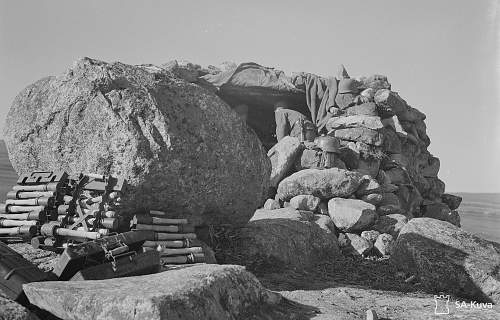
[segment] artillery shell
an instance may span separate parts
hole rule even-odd
[[[29,213],[9,214],[0,214],[0,218],[3,218],[13,220],[27,220],[31,221],[33,220],[37,220],[41,221],[42,220],[46,220],[47,217],[45,212],[27,212]]]
[[[31,198],[27,199],[7,199],[5,203],[6,205],[27,206],[52,206],[54,202],[54,198]]]
[[[101,221],[101,225],[106,228],[108,229],[115,230],[118,228],[119,224],[119,220],[116,218],[103,218]]]
[[[139,224],[152,225],[184,225],[188,224],[188,220],[186,219],[172,219],[155,217],[143,215],[135,215],[133,218],[132,223],[135,225]],[[187,232],[191,232],[193,231],[189,231]]]
[[[28,235],[32,236],[36,234],[37,230],[37,226],[17,226],[19,227],[5,228],[0,228],[0,235],[4,234],[11,235]]]
[[[165,216],[167,213],[163,211],[151,210],[150,211],[150,215],[157,216]]]
[[[50,191],[57,191],[58,187],[58,183],[54,182],[51,183],[38,185],[16,185],[11,188],[15,191],[43,191],[41,192]]]
[[[200,247],[192,247],[190,248],[175,248],[177,249],[162,248],[162,250],[160,254],[160,256],[166,256],[183,255],[193,253],[203,253],[203,249]]]
[[[9,191],[7,194],[7,199],[23,199],[44,198],[52,198],[56,196],[56,193],[53,191],[45,191],[47,192],[36,191],[32,192],[28,191]]]
[[[185,232],[187,233],[191,233],[195,231],[193,226],[187,225],[161,225],[141,224],[137,224],[135,228],[135,229],[140,230],[149,230],[158,232],[175,233],[181,233]]]
[[[163,264],[179,264],[198,263],[205,262],[205,258],[203,253],[197,253],[195,254],[183,255],[179,256],[175,256],[161,257],[160,259],[160,263]]]
[[[183,240],[161,241],[145,241],[143,245],[145,247],[152,247],[157,248],[155,247],[161,246],[167,248],[182,248],[189,247],[192,245],[198,245],[201,243],[195,239],[194,240],[184,239]]]
[[[5,212],[15,213],[28,212],[33,212],[37,211],[40,212],[44,210],[46,208],[42,206],[20,206],[5,204]],[[1,209],[0,211],[1,213]]]
[[[112,218],[116,217],[116,212],[114,211],[107,211],[103,213],[103,216],[108,218]]]
[[[171,240],[196,239],[196,234],[192,233],[160,233],[152,231],[147,231],[146,239],[150,241],[160,241]]]
[[[55,232],[56,235],[61,236],[66,236],[84,238],[95,240],[100,238],[101,236],[102,235],[97,232],[92,232],[84,231],[74,230],[63,228],[56,228],[54,232]]]
[[[33,220],[10,220],[3,218],[1,219],[0,220],[0,227],[16,227],[25,225],[26,226],[35,226],[39,223],[37,221]]]

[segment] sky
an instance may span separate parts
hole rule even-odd
[[[225,61],[244,62],[252,61],[289,72],[305,71],[323,75],[335,75],[339,64],[344,64],[351,76],[386,75],[395,90],[411,105],[428,115],[426,122],[431,142],[430,151],[441,160],[440,178],[446,183],[447,192],[500,192],[500,115],[499,2],[486,0],[454,0],[302,1],[249,1],[227,0],[211,1],[94,1],[50,1],[0,0],[0,139],[7,113],[16,94],[31,83],[45,76],[61,74],[77,59],[85,56],[110,62],[117,61],[132,64],[161,64],[173,59],[186,60],[203,65],[217,65]]]

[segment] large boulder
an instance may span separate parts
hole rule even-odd
[[[332,168],[323,170],[315,169],[307,169],[297,172],[282,180],[278,187],[277,194],[280,199],[286,201],[297,195],[312,195],[325,200],[335,197],[348,197],[354,193],[363,179],[363,175],[359,173],[337,168]]]
[[[289,172],[292,168],[296,158],[297,158],[303,148],[303,146],[297,138],[289,136],[286,136],[281,140],[269,150],[267,154],[271,161],[272,169],[270,178],[271,182],[271,186],[277,187],[279,183]]]
[[[403,269],[419,276],[420,280],[427,290],[433,293],[442,292],[453,294],[478,301],[500,303],[500,244],[482,239],[447,222],[429,218],[415,218],[403,227],[397,239],[395,248],[392,257],[393,261]]]
[[[369,227],[373,225],[377,218],[374,205],[357,199],[332,198],[328,203],[328,211],[336,227],[343,232],[352,232],[368,230]]]
[[[242,229],[239,236],[239,252],[243,257],[243,263],[250,265],[257,263],[274,268],[287,267],[308,268],[322,261],[334,261],[341,256],[337,239],[333,231],[334,227],[329,217],[322,215],[316,215],[311,212],[297,210],[290,207],[276,210],[257,210],[247,226]]]
[[[194,84],[190,84],[159,68],[104,62],[85,58],[76,62],[64,75],[44,78],[27,87],[16,98],[8,114],[4,134],[13,168],[20,174],[34,170],[64,170],[71,174],[86,172],[119,175],[127,179],[128,185],[123,201],[130,213],[143,208],[152,208],[169,212],[173,217],[182,216],[196,225],[204,223],[221,223],[241,225],[247,222],[256,208],[262,205],[269,186],[270,162],[258,138],[226,103],[215,95]]]
[[[279,302],[280,296],[264,288],[254,275],[246,271],[243,266],[202,264],[150,275],[103,280],[77,281],[63,282],[59,281],[24,284],[24,290],[30,302],[38,307],[46,310],[58,317],[64,319],[184,319],[235,319],[253,312],[263,305],[271,305]]]

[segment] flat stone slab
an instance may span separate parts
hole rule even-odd
[[[149,275],[105,280],[64,282],[60,281],[43,282],[24,285],[25,293],[31,303],[63,319],[135,319],[236,319],[259,307],[277,303],[281,300],[279,295],[264,288],[253,274],[246,271],[244,267],[232,265],[201,264],[190,267]]]

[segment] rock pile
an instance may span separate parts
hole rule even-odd
[[[297,138],[285,137],[267,153],[272,162],[271,185],[276,187],[276,196],[267,200],[264,207],[269,218],[281,216],[284,208],[299,210],[302,214],[321,215],[332,222],[334,233],[338,239],[333,241],[341,246],[344,253],[366,256],[371,255],[390,255],[399,232],[408,221],[415,217],[426,217],[443,220],[460,227],[460,219],[457,210],[462,198],[444,193],[445,185],[438,177],[440,161],[427,150],[430,140],[426,132],[425,115],[410,105],[394,91],[385,76],[372,76],[358,80],[363,90],[357,103],[344,108],[338,107],[326,124],[328,136],[336,138],[341,146],[335,155],[334,166],[324,169],[322,159],[324,155],[318,143],[302,142]],[[288,222],[282,222],[282,228],[286,228]]]

